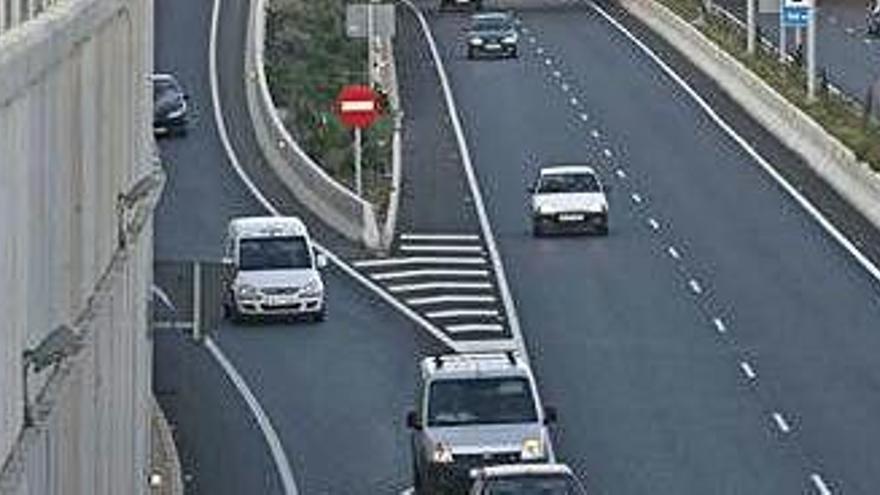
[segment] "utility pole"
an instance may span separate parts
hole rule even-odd
[[[816,51],[815,47],[816,41],[816,8],[814,4],[810,9],[807,27],[807,61],[806,65],[807,75],[807,100],[813,102],[816,98]]]

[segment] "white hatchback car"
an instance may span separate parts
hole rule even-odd
[[[256,317],[278,315],[307,315],[316,320],[323,320],[326,313],[324,282],[318,269],[326,265],[325,256],[315,253],[306,227],[300,219],[295,217],[248,217],[233,219],[229,224],[226,241],[224,262],[230,270],[227,296],[224,301],[224,313],[235,321],[248,316]]]
[[[592,167],[585,165],[557,165],[542,168],[536,181],[530,188],[533,226],[533,235],[538,236],[555,231],[589,231],[604,235],[608,235],[608,202],[605,194],[607,190]]]

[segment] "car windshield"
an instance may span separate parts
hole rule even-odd
[[[583,495],[584,493],[576,481],[562,475],[529,476],[524,475],[520,476],[508,477],[488,481],[481,495]]]
[[[600,186],[595,176],[589,173],[571,173],[569,174],[549,174],[543,175],[540,179],[538,190],[539,193],[585,193],[600,192]]]
[[[304,237],[300,236],[283,237],[249,238],[239,240],[239,269],[245,271],[258,270],[303,269],[312,267],[311,253]]]
[[[492,17],[483,17],[477,18],[472,21],[472,30],[477,31],[505,31],[511,29],[511,23],[508,17],[504,16],[494,16]]]
[[[536,407],[529,383],[524,377],[465,379],[445,379],[434,381],[430,387],[428,418],[428,426],[452,426],[468,424],[507,424],[533,422],[537,421]]]

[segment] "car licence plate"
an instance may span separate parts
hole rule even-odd
[[[486,45],[486,49],[489,50],[499,50],[501,49],[501,45],[496,43],[490,43]]]
[[[585,216],[582,214],[559,214],[559,221],[564,222],[580,222],[584,220]]]

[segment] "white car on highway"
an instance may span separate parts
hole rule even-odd
[[[608,234],[608,203],[606,195],[607,188],[602,184],[594,169],[586,165],[555,165],[542,168],[536,181],[529,189],[531,196],[531,207],[534,235],[539,236],[552,232],[567,231],[589,231],[604,235]]]
[[[317,320],[323,320],[326,312],[324,285],[319,269],[327,264],[325,256],[315,253],[306,227],[300,219],[295,217],[247,217],[234,219],[229,223],[226,240],[224,263],[230,271],[227,292],[224,302],[224,313],[234,320],[250,317],[281,315],[305,315]]]

